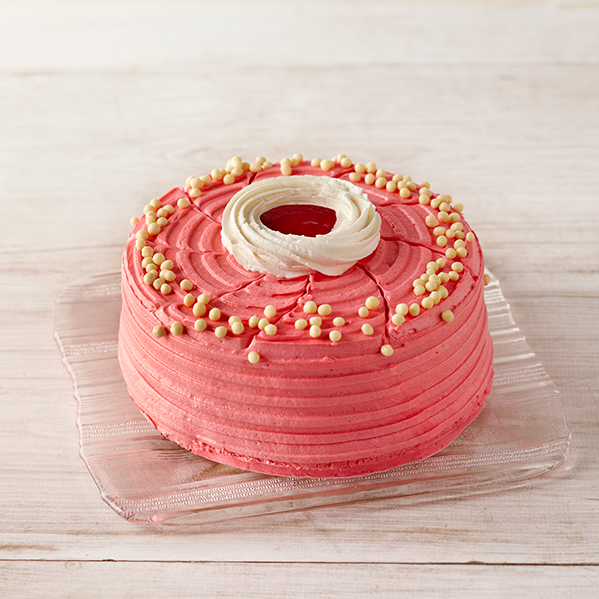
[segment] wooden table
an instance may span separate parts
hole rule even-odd
[[[533,2],[446,2],[442,4],[399,2],[160,2],[0,3],[0,185],[2,269],[0,328],[0,597],[299,597],[569,597],[599,597],[599,238],[599,11],[595,2]],[[236,520],[192,528],[169,529],[127,523],[106,507],[78,454],[76,407],[70,380],[53,339],[54,305],[60,290],[81,276],[117,269],[130,218],[152,197],[239,154],[250,159],[261,153],[273,160],[295,153],[327,157],[341,153],[431,182],[463,203],[520,326],[558,387],[573,438],[567,465],[514,490],[411,506],[398,499]]]

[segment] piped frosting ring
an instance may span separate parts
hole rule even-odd
[[[332,276],[341,275],[359,260],[371,254],[379,244],[381,219],[373,204],[360,188],[345,180],[305,175],[277,177],[252,183],[235,194],[225,208],[222,219],[222,240],[224,245],[246,269],[285,278],[290,278],[317,272]],[[293,204],[307,204],[333,209],[337,215],[335,225],[329,233],[314,237],[286,234],[270,229],[262,223],[260,217],[273,208]]]

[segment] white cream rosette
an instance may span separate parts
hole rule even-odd
[[[285,279],[316,272],[332,276],[341,275],[359,260],[371,254],[376,248],[380,239],[381,218],[372,203],[361,189],[347,181],[324,176],[285,176],[261,180],[247,186],[235,194],[227,204],[222,217],[222,242],[238,262],[248,270],[272,274]],[[261,221],[261,215],[276,207],[297,204],[317,205],[334,210],[336,214],[336,223],[329,233],[312,237],[282,233],[268,228]]]

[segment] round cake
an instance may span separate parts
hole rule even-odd
[[[274,164],[261,157],[249,163],[236,156],[207,175],[187,178],[186,184],[147,204],[140,219],[135,216],[122,261],[122,309],[119,334],[119,362],[130,396],[159,432],[191,452],[228,465],[272,475],[322,477],[356,476],[381,471],[430,456],[450,444],[477,415],[491,389],[493,348],[487,325],[484,286],[488,281],[478,240],[462,216],[463,206],[404,175],[387,173],[372,163],[353,163],[344,153],[330,160],[305,160],[298,154]]]

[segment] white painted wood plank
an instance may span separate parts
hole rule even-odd
[[[352,598],[376,597],[380,599],[392,599],[405,596],[430,599],[439,598],[447,599],[471,596],[483,599],[522,597],[529,599],[583,599],[596,597],[599,584],[599,567],[499,566],[473,565],[463,566],[435,566],[384,564],[297,564],[113,563],[59,562],[0,563],[0,580],[4,579],[3,590],[8,598],[65,599],[112,597],[141,597],[151,599],[164,597],[238,599],[242,597],[259,597],[263,599],[327,599],[335,597]]]

